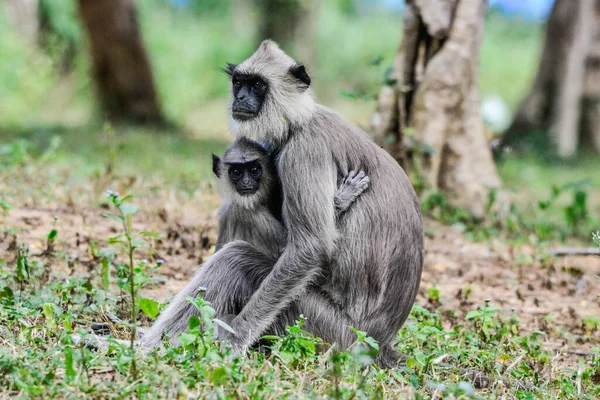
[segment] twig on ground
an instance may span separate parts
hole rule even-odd
[[[600,249],[596,248],[553,248],[548,251],[548,255],[553,256],[600,256]]]
[[[489,375],[481,371],[460,367],[452,364],[439,362],[440,363],[431,363],[442,369],[457,371],[460,376],[470,381],[475,389],[482,389],[489,388],[495,382],[502,382],[504,385],[518,389],[526,389],[531,390],[535,388],[533,384],[515,379],[516,378]],[[408,356],[402,356],[398,364],[400,366],[405,366]]]
[[[461,367],[446,363],[441,363],[436,366],[445,369],[452,369],[458,371],[460,376],[469,380],[472,382],[474,388],[479,389],[483,389],[491,387],[494,382],[500,382],[509,387],[514,387],[517,389],[534,389],[534,385],[528,382],[524,382],[514,378],[490,375],[483,372]]]
[[[587,357],[592,355],[592,353],[588,352],[574,350],[570,350],[558,348],[556,348],[552,350],[554,353],[559,353],[573,355]]]

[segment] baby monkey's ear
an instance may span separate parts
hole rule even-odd
[[[220,177],[220,169],[221,159],[217,156],[214,154],[212,154],[213,172],[219,179]]]

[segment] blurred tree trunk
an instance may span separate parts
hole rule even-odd
[[[5,12],[7,16],[8,22],[12,24],[19,32],[32,41],[36,41],[39,31],[38,8],[39,0],[3,0]]]
[[[317,16],[319,0],[256,0],[259,11],[260,19],[258,37],[260,42],[266,39],[271,39],[279,43],[282,48],[291,54],[302,63],[306,63],[310,66],[314,64],[315,53],[314,48],[315,40],[315,27]]]
[[[547,24],[546,35],[538,72],[530,91],[521,104],[512,125],[502,138],[502,146],[519,147],[528,134],[538,131],[548,132],[550,141],[555,144],[559,156],[566,158],[575,156],[580,140],[592,144],[600,153],[600,0],[556,0]]]
[[[152,71],[144,46],[139,27],[136,9],[133,0],[78,0],[80,14],[88,34],[91,48],[94,76],[101,103],[108,119],[115,121],[128,121],[138,123],[162,124],[164,121],[158,97],[155,89]]]
[[[446,194],[453,205],[465,209],[478,216],[485,215],[489,191],[502,186],[488,145],[479,111],[478,75],[479,53],[482,40],[486,0],[408,0],[404,16],[403,37],[395,62],[389,85],[381,90],[378,109],[374,117],[375,140],[387,150],[406,168],[408,164],[406,146],[411,154],[414,165],[419,167],[429,186]]]

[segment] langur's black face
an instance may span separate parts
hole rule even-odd
[[[236,191],[243,196],[249,196],[257,192],[260,186],[263,171],[262,167],[258,161],[255,161],[247,163],[231,164],[227,165],[229,178]]]
[[[265,99],[268,87],[266,81],[257,76],[232,73],[232,82],[234,99],[232,106],[232,115],[234,119],[242,121],[252,119],[258,115]]]

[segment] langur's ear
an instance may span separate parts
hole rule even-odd
[[[289,71],[292,76],[298,80],[300,88],[305,91],[310,86],[311,80],[310,76],[307,74],[305,66],[302,64],[296,64],[291,67]]]
[[[214,174],[218,177],[216,178],[220,178],[220,168],[221,161],[219,157],[214,154],[212,154],[213,170]]]
[[[228,63],[227,62],[226,67],[220,69],[229,76],[232,77],[234,73],[237,66],[236,64]]]

